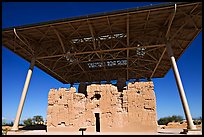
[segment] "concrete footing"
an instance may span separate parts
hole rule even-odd
[[[183,131],[179,133],[181,134],[194,135],[202,135],[202,133],[201,129],[183,129]]]

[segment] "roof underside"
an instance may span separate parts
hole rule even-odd
[[[107,80],[115,80],[123,78],[128,79],[137,78],[135,79],[148,78],[159,78],[164,77],[171,67],[170,61],[165,47],[166,41],[166,36],[168,37],[173,49],[176,60],[179,58],[202,29],[202,2],[186,3],[177,3],[176,14],[174,3],[140,8],[103,14],[93,15],[89,16],[42,23],[18,27],[15,27],[17,33],[17,37],[14,32],[14,27],[5,29],[3,30],[2,35],[3,45],[21,57],[30,62],[32,57],[36,55],[36,66],[63,83],[88,82]]]

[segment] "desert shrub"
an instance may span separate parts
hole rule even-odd
[[[171,115],[173,116],[164,117],[159,119],[158,121],[158,125],[166,125],[170,122],[174,122],[172,121],[177,122],[181,122],[183,119],[183,117],[178,115]]]
[[[27,126],[32,125],[32,120],[33,119],[29,118],[25,120],[23,120],[24,125]]]
[[[43,119],[43,117],[39,115],[37,115],[32,118],[32,119],[35,124],[38,124],[44,122]]]

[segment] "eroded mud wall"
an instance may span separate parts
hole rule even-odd
[[[76,89],[74,88],[67,89],[63,88],[57,89],[51,89],[48,96],[47,124],[47,128],[48,132],[51,131],[78,131],[80,127],[85,127],[88,129],[85,131],[96,132],[99,127],[101,132],[127,132],[146,131],[144,132],[152,131],[156,131],[157,129],[156,103],[153,82],[141,82],[129,83],[127,90],[123,90],[123,92],[118,92],[117,87],[110,84],[94,84],[87,86],[87,97],[81,93],[76,93]],[[97,112],[99,117],[95,117]]]

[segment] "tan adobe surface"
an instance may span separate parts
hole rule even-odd
[[[135,132],[139,131],[152,132],[157,131],[157,127],[156,104],[153,82],[137,82],[128,84],[128,89],[118,92],[117,87],[111,84],[94,84],[87,86],[87,97],[81,93],[76,93],[76,89],[71,87],[70,89],[63,88],[55,89],[51,89],[48,96],[47,124],[47,131],[71,131],[69,132],[78,131],[82,127],[86,127],[88,132]]]

